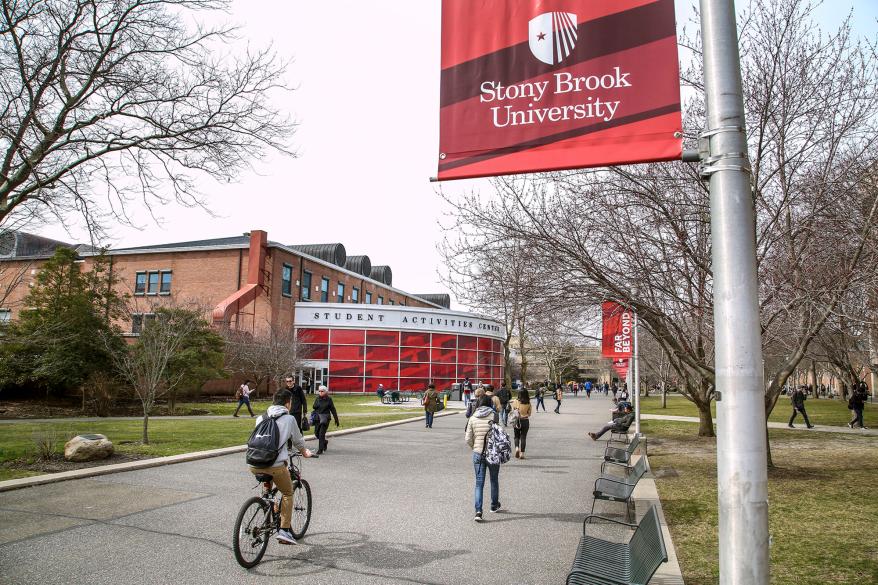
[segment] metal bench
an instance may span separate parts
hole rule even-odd
[[[571,570],[566,579],[566,585],[593,585],[606,583],[624,585],[646,585],[660,565],[668,560],[667,554],[656,507],[652,505],[638,524],[631,524],[592,515],[585,518],[583,525],[583,532]],[[633,528],[634,532],[626,543],[618,543],[586,535],[586,527],[593,518]]]
[[[628,430],[629,426],[624,429],[617,430],[611,430],[610,437],[608,443],[619,443],[627,445],[629,442]]]
[[[626,448],[616,447],[608,444],[605,450],[604,459],[606,461],[612,461],[620,463],[628,463],[631,459],[631,457],[640,444],[641,440],[639,436],[635,436],[628,444]]]
[[[616,476],[602,475],[595,481],[593,493],[594,498],[592,508],[593,513],[596,501],[600,500],[625,502],[630,505],[630,499],[637,484],[648,469],[646,457],[641,456],[633,466],[626,467],[624,476]]]

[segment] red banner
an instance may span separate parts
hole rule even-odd
[[[629,359],[614,359],[612,363],[614,369],[618,375],[621,380],[623,380],[627,377],[629,366]]]
[[[674,8],[672,0],[442,0],[442,42],[439,180],[679,159],[682,153],[680,95]]]
[[[633,357],[634,312],[618,303],[606,300],[602,305],[602,356],[609,358],[628,358]]]

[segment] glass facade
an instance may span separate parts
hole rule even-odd
[[[305,346],[308,360],[327,360],[329,365],[329,377],[327,385],[332,392],[374,392],[380,382],[387,389],[423,391],[431,380],[440,391],[450,388],[452,384],[468,377],[475,383],[480,382],[498,387],[503,379],[503,342],[492,338],[448,333],[382,330],[309,328],[298,330],[299,339]]]

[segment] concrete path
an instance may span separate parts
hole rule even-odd
[[[823,425],[814,425],[813,429],[808,429],[803,423],[797,424],[793,429],[789,429],[786,423],[776,422],[768,422],[768,427],[774,429],[796,430],[812,432],[823,432],[849,434],[864,436],[878,436],[878,430],[870,429],[850,428],[846,427]],[[690,417],[671,415],[665,415],[643,414],[641,420],[659,420],[685,422],[699,422],[699,417]],[[717,419],[713,419],[714,425]]]
[[[563,583],[572,561],[584,518],[591,507],[590,493],[604,445],[587,440],[584,433],[606,421],[611,402],[603,398],[567,398],[560,414],[541,412],[533,416],[526,461],[514,460],[500,470],[502,513],[487,513],[484,524],[473,523],[471,454],[463,441],[464,416],[438,417],[431,431],[418,422],[332,439],[327,455],[304,463],[304,476],[310,481],[315,499],[311,528],[300,546],[286,548],[272,542],[261,565],[249,572],[237,565],[231,551],[231,530],[240,503],[256,493],[241,454],[0,493],[0,564],[3,584],[136,583],[163,585],[173,582],[200,584],[286,583],[302,577],[311,585],[336,583],[357,584]],[[618,512],[622,505],[601,502],[597,511]]]

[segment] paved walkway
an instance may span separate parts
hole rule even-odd
[[[135,421],[143,421],[143,416],[138,417],[109,417],[39,418],[0,419],[0,424],[43,423],[96,422]],[[172,416],[151,416],[149,421],[162,420],[212,420],[233,419],[232,415],[208,415]],[[340,417],[360,417],[385,416],[417,414],[399,410],[389,410],[383,411],[351,413],[341,412]],[[238,418],[246,418],[250,415],[244,414]]]
[[[332,439],[328,453],[303,465],[315,496],[314,513],[308,535],[297,548],[271,544],[261,565],[249,572],[238,566],[231,552],[231,530],[239,505],[256,492],[241,454],[0,493],[0,564],[3,584],[136,583],[163,585],[168,583],[207,584],[285,583],[299,578],[310,584],[534,584],[563,583],[572,561],[584,518],[591,506],[590,493],[604,445],[586,439],[584,433],[606,421],[610,403],[605,398],[567,398],[560,414],[540,412],[533,417],[526,461],[514,460],[501,469],[501,501],[505,510],[497,515],[487,512],[484,524],[474,524],[472,503],[473,470],[463,436],[464,418],[460,415],[438,418],[430,431],[418,422]],[[620,504],[601,502],[597,510],[618,511]]]
[[[872,429],[864,429],[824,425],[814,425],[812,429],[808,429],[803,423],[797,424],[794,429],[790,429],[786,423],[776,422],[768,422],[768,427],[774,429],[796,430],[812,432],[823,432],[849,434],[865,436],[878,436],[878,430]],[[641,420],[658,420],[688,422],[699,422],[699,417],[690,417],[670,415],[641,414]],[[716,424],[716,418],[712,420]]]

